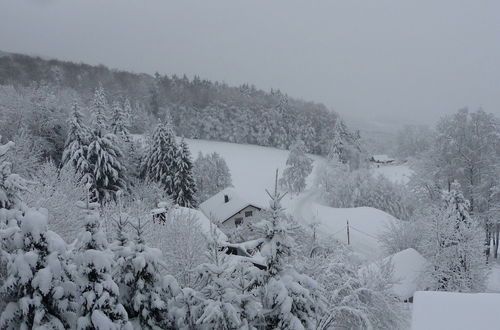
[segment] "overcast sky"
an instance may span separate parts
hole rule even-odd
[[[474,110],[479,107],[500,115],[500,1],[421,0],[409,1],[365,0],[264,1],[236,0],[141,0],[0,0],[0,50],[41,55],[139,72],[195,75],[232,84],[251,83],[262,89],[279,88],[290,95],[324,103],[342,114],[384,120],[391,117],[408,122],[419,121],[429,122],[465,106]]]

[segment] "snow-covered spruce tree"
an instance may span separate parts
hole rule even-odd
[[[139,218],[136,224],[131,224],[135,230],[135,238],[130,247],[130,254],[125,257],[125,267],[121,268],[127,273],[123,274],[127,288],[128,294],[123,303],[131,319],[137,319],[141,329],[162,329],[171,328],[171,323],[168,317],[167,310],[167,301],[165,301],[165,291],[163,287],[163,280],[161,273],[162,256],[160,250],[148,247],[145,243],[144,238],[144,224]]]
[[[6,160],[8,152],[14,147],[14,143],[10,141],[0,146],[0,209],[22,209],[23,207],[22,201],[19,193],[27,190],[29,182],[19,176],[18,174],[12,173],[12,164]],[[0,139],[1,141],[1,134]]]
[[[261,253],[267,260],[267,269],[261,289],[261,301],[264,312],[265,324],[271,329],[310,329],[315,328],[320,312],[323,307],[319,294],[319,288],[316,282],[307,275],[300,274],[290,265],[286,263],[286,259],[290,254],[293,244],[280,202],[284,195],[278,192],[278,172],[276,172],[276,180],[274,192],[268,194],[271,198],[269,211],[264,213],[263,220],[256,225],[256,230],[264,234]]]
[[[162,123],[160,122],[155,129],[150,140],[148,141],[149,145],[144,156],[141,172],[141,177],[160,183],[168,195],[173,195],[175,191],[174,184],[174,177],[176,170],[175,165],[175,160],[178,148],[173,131],[169,123]]]
[[[225,161],[219,154],[215,153],[204,155],[200,152],[194,163],[193,174],[197,191],[196,194],[196,201],[201,203],[225,188],[232,186],[231,174]]]
[[[0,316],[0,329],[66,329],[74,327],[75,315],[75,301],[76,285],[71,281],[68,261],[65,257],[67,247],[65,242],[55,233],[48,230],[47,215],[35,210],[29,210],[20,222],[20,227],[13,227],[0,231],[0,238],[3,240],[11,237],[14,249],[8,253],[7,277],[1,288],[2,298],[7,304]],[[12,231],[16,231],[12,237]]]
[[[236,278],[233,274],[235,264],[224,251],[220,251],[220,240],[217,235],[215,226],[211,231],[211,236],[209,240],[208,249],[206,256],[207,262],[197,267],[196,272],[198,276],[196,288],[202,296],[202,300],[200,305],[201,313],[197,318],[195,322],[200,329],[214,330],[219,329],[227,329],[253,328],[251,323],[256,319],[256,315],[259,311],[250,309],[251,300],[248,294],[244,291],[239,291],[236,285]],[[252,267],[254,266],[246,263],[246,267]],[[249,316],[250,321],[242,318]],[[246,310],[242,309],[247,306]]]
[[[92,116],[92,125],[95,130],[99,132],[98,135],[101,135],[108,130],[108,117],[109,107],[107,101],[105,92],[103,87],[101,83],[99,85],[95,90],[93,98],[90,109]]]
[[[112,103],[111,124],[111,132],[122,139],[125,143],[126,142],[130,141],[130,136],[129,127],[130,125],[128,115],[125,109],[121,107],[120,102],[116,101]],[[130,104],[128,101],[128,106],[130,109]]]
[[[193,176],[193,165],[189,149],[184,139],[180,143],[177,152],[175,162],[174,187],[174,193],[172,197],[175,203],[181,206],[191,208],[196,206],[195,196],[196,188]]]
[[[126,310],[119,301],[119,289],[111,275],[114,269],[114,265],[113,254],[109,248],[105,234],[100,228],[100,218],[97,209],[100,206],[96,203],[87,203],[88,205],[80,205],[86,209],[85,227],[77,242],[75,260],[77,268],[79,291],[77,329],[81,330],[100,329],[131,329]]]
[[[426,238],[425,251],[430,259],[430,265],[426,283],[430,289],[443,291],[476,292],[484,288],[486,272],[484,249],[484,231],[469,214],[469,202],[464,198],[459,185],[456,181],[452,183],[450,192],[444,192],[442,206],[428,222],[426,229]]]
[[[16,247],[13,241],[13,235],[19,223],[26,208],[21,198],[21,193],[27,190],[29,182],[25,180],[17,174],[12,173],[12,164],[6,160],[8,155],[15,143],[10,141],[0,146],[0,230],[5,229],[10,231],[10,235],[5,236],[5,231],[0,242],[0,286],[2,285],[7,275],[7,267],[8,257],[7,253],[14,251]],[[0,292],[0,311],[3,310],[5,301]]]
[[[78,103],[75,101],[72,107],[72,112],[69,121],[69,129],[62,158],[63,164],[69,164],[74,168],[80,179],[85,184],[89,182],[93,182],[93,178],[90,166],[87,159],[88,147],[91,135],[89,129],[85,125],[83,121],[83,116],[79,109]]]
[[[127,183],[125,177],[125,168],[122,163],[122,153],[119,147],[114,134],[109,133],[102,135],[96,130],[88,147],[87,159],[93,176],[93,180],[91,189],[94,199],[102,203],[114,199],[117,191],[127,189]]]
[[[292,193],[299,193],[305,189],[306,185],[306,179],[312,171],[312,159],[307,156],[306,151],[306,146],[302,140],[297,140],[292,146],[288,158],[286,162],[287,166],[283,172],[283,175],[280,181],[281,186]]]

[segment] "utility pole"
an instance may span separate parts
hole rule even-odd
[[[347,234],[347,244],[350,245],[350,237],[349,226],[349,222],[347,219],[347,226],[346,224]]]

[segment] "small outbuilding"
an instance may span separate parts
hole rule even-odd
[[[370,157],[370,161],[374,163],[381,164],[390,164],[394,162],[395,160],[394,158],[388,157],[390,156],[383,154],[379,154],[381,155],[373,155]]]

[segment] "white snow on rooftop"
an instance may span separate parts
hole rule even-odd
[[[402,300],[412,297],[417,289],[417,287],[420,275],[424,272],[428,264],[427,260],[418,252],[414,248],[409,248],[382,259],[381,261],[370,264],[367,268],[376,267],[380,264],[391,262],[393,267],[392,282],[394,283],[391,290],[396,296]]]
[[[225,242],[229,240],[226,235],[214,224],[204,215],[201,211],[189,208],[183,207],[174,207],[169,212],[169,216],[174,215],[188,215],[192,216],[196,218],[202,232],[207,238],[211,236],[211,229],[215,227],[216,234],[221,242]]]
[[[498,328],[498,309],[500,305],[500,294],[494,293],[465,293],[447,292],[419,291],[415,293],[414,299],[411,330],[488,330]]]
[[[392,158],[387,155],[383,154],[378,154],[380,155],[373,155],[372,157],[374,161],[379,162],[387,162],[394,161],[394,158]]]
[[[199,205],[200,210],[209,218],[213,221],[222,222],[226,220],[244,208],[250,205],[260,208],[262,207],[241,197],[234,188],[225,188],[225,189],[216,194],[204,202]],[[229,201],[224,200],[226,195]]]

